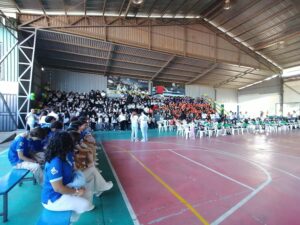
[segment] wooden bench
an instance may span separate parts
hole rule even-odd
[[[40,217],[37,223],[37,225],[69,225],[72,212],[73,211],[51,211],[44,208]]]
[[[29,178],[25,178],[25,176],[31,171],[24,169],[12,169],[11,171],[2,177],[0,179],[0,195],[3,195],[3,211],[4,212],[0,213],[0,216],[3,216],[3,222],[7,222],[8,218],[8,195],[9,191],[13,189],[17,184],[20,184],[21,185],[23,180],[33,180],[35,184],[35,179]]]

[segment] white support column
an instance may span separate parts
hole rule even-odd
[[[19,74],[18,81],[19,85],[18,98],[18,126],[25,128],[26,124],[25,117],[30,109],[30,101],[32,82],[33,70],[35,54],[36,40],[37,33],[37,29],[24,29],[26,28],[20,30],[28,35],[24,40],[20,42],[18,46],[20,59],[19,60]]]

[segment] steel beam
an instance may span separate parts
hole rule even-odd
[[[3,27],[5,27],[8,32],[17,40],[18,40],[17,36],[11,31],[9,27],[8,27],[4,24],[3,23],[1,19],[0,18],[0,22]]]
[[[7,57],[16,46],[17,46],[18,42],[16,42],[2,57],[0,60],[0,66],[2,63]]]
[[[106,76],[109,71],[109,69],[112,63],[114,51],[116,47],[113,43],[111,43],[110,48],[108,55],[107,60],[105,67],[104,77],[105,76]]]
[[[21,27],[22,27],[32,24],[32,23],[37,21],[45,17],[43,16],[39,16],[31,20],[21,24],[21,25],[18,26]]]
[[[153,81],[153,79],[157,77],[171,62],[176,56],[177,55],[172,55],[166,63],[152,76],[151,80]]]
[[[204,76],[216,68],[218,65],[219,64],[215,63],[214,64],[209,67],[209,68],[204,71],[188,82],[186,83],[187,85],[190,84],[195,81]]]
[[[252,69],[252,68],[247,70],[243,72],[242,72],[234,77],[221,82],[221,83],[218,84],[213,87],[216,88],[217,88],[228,83],[233,82],[235,82],[233,81],[244,76],[254,71],[256,69]]]
[[[105,16],[106,6],[107,0],[104,0],[103,6],[102,9],[102,16]]]
[[[241,9],[232,14],[227,18],[225,18],[227,19],[221,22],[223,23],[218,24],[218,26],[222,26],[227,23],[231,20],[234,19],[243,13],[247,10],[255,5],[260,2],[262,1],[260,0],[255,0],[253,1],[252,1],[248,4],[246,5]]]
[[[75,25],[86,18],[85,16],[84,16],[80,18],[70,24],[71,25]]]
[[[285,86],[300,96],[300,92],[290,86],[285,83],[283,85]]]
[[[226,40],[235,46],[255,59],[259,62],[261,63],[272,71],[276,73],[281,73],[282,69],[278,67],[260,55],[246,46],[234,39],[224,32],[223,32],[216,27],[211,24],[203,19],[200,19],[201,24],[208,28],[210,30],[214,32],[219,36]]]

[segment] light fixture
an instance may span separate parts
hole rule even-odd
[[[139,5],[143,3],[145,1],[143,0],[131,0],[132,3],[136,5]]]
[[[44,71],[45,70],[44,67],[41,67],[41,71]]]
[[[230,0],[225,0],[225,2],[223,8],[225,10],[229,10],[231,8],[231,4]]]

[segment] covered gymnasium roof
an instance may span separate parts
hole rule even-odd
[[[85,72],[101,72],[107,75],[121,75],[131,77],[136,77],[142,79],[186,83],[191,83],[197,79],[203,84],[227,86],[228,82],[232,86],[243,84],[247,84],[248,81],[253,82],[264,79],[273,74],[269,71],[257,70],[249,67],[239,66],[232,64],[215,63],[207,60],[194,59],[145,49],[122,45],[87,38],[74,35],[44,30],[38,31],[37,54],[38,60],[43,66],[74,70]]]
[[[38,59],[42,65],[91,72],[101,72],[107,75],[120,75],[137,77],[152,80],[161,80],[191,84],[196,83],[218,87],[239,88],[267,78],[279,73],[282,69],[300,65],[300,2],[296,0],[251,0],[247,1],[239,0],[226,1],[222,0],[145,0],[140,4],[135,4],[138,0],[43,0],[3,0],[0,4],[1,9],[7,11],[16,11],[19,15],[19,23],[25,26],[31,26],[39,28],[37,49]],[[209,40],[206,44],[211,49],[200,48],[196,48],[197,42],[205,32],[208,36],[202,39]],[[174,38],[160,45],[156,43],[158,33],[171,36]],[[151,39],[150,43],[145,43],[141,40],[133,42],[128,41],[135,39],[137,35],[132,27],[139,27],[141,39]],[[132,30],[132,37],[127,33],[123,36],[122,26]],[[153,37],[146,36],[141,32],[154,27],[151,31]],[[181,42],[188,42],[182,51],[177,49]],[[177,31],[184,27],[182,38],[176,30],[169,29],[176,26]],[[216,44],[219,37],[226,41],[221,45]],[[243,59],[244,53],[254,60]],[[225,2],[229,2],[229,10],[225,10]],[[172,41],[173,47],[163,47]],[[105,20],[95,18],[105,15]],[[97,40],[83,38],[77,35],[89,37]],[[118,31],[119,38],[112,38]],[[70,33],[60,35],[57,31]],[[161,26],[159,30],[154,26]],[[214,34],[216,39],[209,35]],[[221,56],[227,54],[228,58]],[[111,29],[106,34],[106,29]]]

